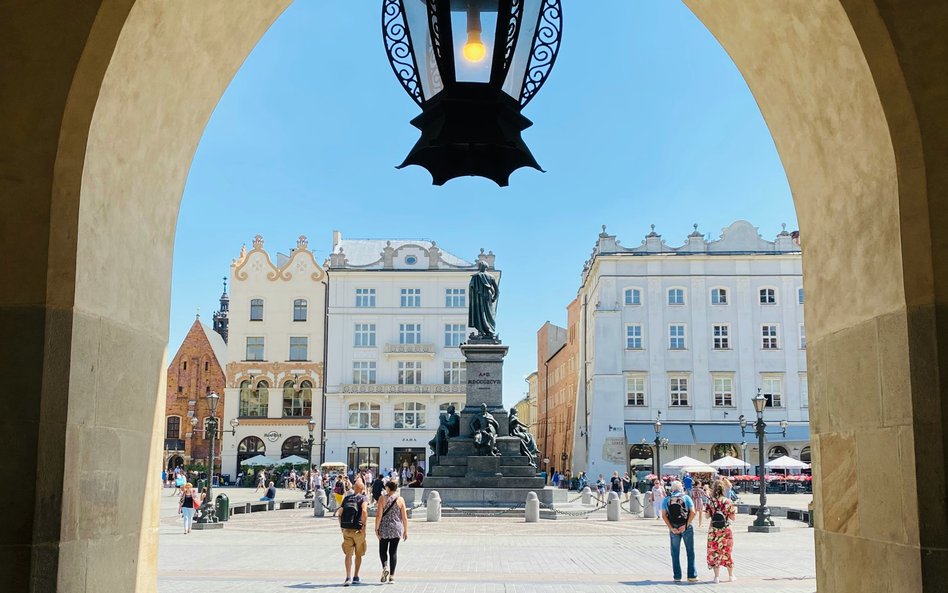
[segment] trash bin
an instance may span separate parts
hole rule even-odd
[[[220,522],[229,520],[229,499],[226,494],[218,494],[215,499],[217,520]]]
[[[197,488],[198,492],[201,492],[207,485],[207,481],[203,478],[198,480],[197,484]]]

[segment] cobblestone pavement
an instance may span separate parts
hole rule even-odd
[[[692,586],[672,583],[666,528],[657,521],[636,518],[624,513],[619,522],[607,522],[604,510],[583,519],[546,520],[530,525],[515,517],[485,519],[444,517],[440,523],[427,523],[421,511],[410,522],[409,539],[399,546],[398,582],[385,588],[393,593],[408,591],[415,593],[560,593],[665,592],[687,588],[694,591],[728,590],[799,593],[816,591],[813,534],[803,523],[777,520],[783,530],[776,534],[750,534],[745,531],[752,518],[741,515],[734,526],[738,582],[714,584],[704,560],[706,530],[695,533],[700,583]],[[235,517],[220,530],[196,531],[184,536],[176,511],[176,499],[165,495],[162,501],[158,593],[194,592],[211,593],[223,592],[284,593],[309,590],[342,590],[343,571],[338,526],[332,519],[314,519],[311,509],[275,511]],[[362,572],[366,587],[379,587],[380,562],[370,524],[369,547]],[[231,498],[249,500],[241,492]],[[294,499],[302,495],[287,493],[286,499]]]

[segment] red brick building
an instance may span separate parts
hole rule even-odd
[[[576,428],[575,406],[577,394],[579,348],[577,326],[580,312],[578,299],[574,299],[567,307],[567,329],[547,322],[537,332],[538,363],[537,372],[537,404],[536,439],[543,458],[549,459],[549,464],[545,469],[551,473],[555,469],[572,473],[573,442]]]
[[[195,463],[206,463],[209,441],[203,433],[203,420],[210,415],[205,395],[215,392],[221,397],[216,412],[219,418],[223,411],[223,402],[226,384],[223,368],[225,361],[226,345],[223,338],[197,318],[168,367],[164,433],[164,461],[165,467]],[[215,441],[215,467],[220,465],[221,438]],[[191,418],[197,418],[197,426],[192,427]]]

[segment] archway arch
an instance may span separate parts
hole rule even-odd
[[[15,47],[3,55],[2,81],[18,91],[0,97],[0,118],[9,134],[0,151],[5,253],[4,270],[18,281],[0,290],[2,320],[22,338],[0,358],[16,377],[13,390],[29,395],[9,421],[26,431],[14,454],[30,491],[14,507],[13,548],[32,560],[16,563],[5,583],[35,591],[90,590],[105,579],[121,590],[154,590],[157,526],[156,481],[163,418],[158,405],[167,341],[168,295],[174,223],[187,169],[206,120],[240,63],[289,1],[217,0],[175,3],[92,0],[60,7],[38,2],[0,8],[0,38]],[[942,99],[948,92],[945,72],[936,69],[948,56],[948,8],[937,0],[914,3],[862,0],[750,3],[739,0],[685,0],[734,59],[760,105],[786,169],[803,231],[808,347],[817,509],[818,582],[821,589],[939,591],[948,549],[945,509],[928,507],[926,521],[919,521],[919,500],[945,490],[946,410],[939,372],[948,366],[948,330],[943,305],[948,305],[948,236],[936,232],[948,218],[948,155]],[[878,460],[900,470],[899,483],[912,484],[908,495],[878,489],[874,482]],[[129,501],[143,494],[145,505],[130,504],[103,518],[90,506],[107,494]],[[80,477],[94,471],[108,477],[109,493],[78,488]],[[82,552],[94,545],[103,563],[86,566]],[[122,447],[122,465],[94,453]],[[107,380],[116,376],[139,376],[130,398],[127,382]],[[859,571],[857,558],[871,561],[876,571]],[[878,505],[892,510],[879,521]],[[31,460],[44,459],[42,472]]]

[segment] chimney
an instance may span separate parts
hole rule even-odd
[[[342,235],[340,231],[334,230],[332,233],[332,247],[333,253],[336,248],[342,240]]]

